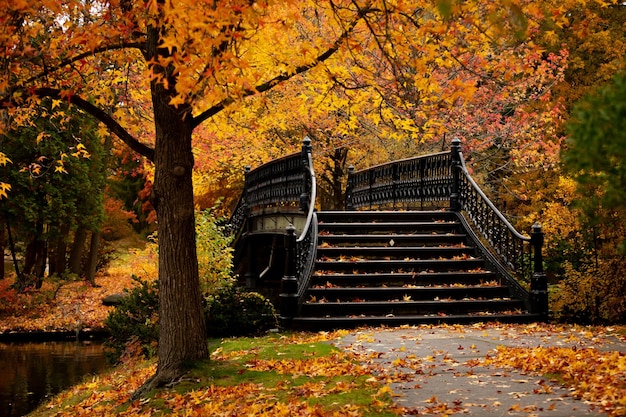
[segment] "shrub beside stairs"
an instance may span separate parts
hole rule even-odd
[[[518,322],[537,320],[537,316],[526,311],[524,301],[516,297],[496,271],[480,254],[459,221],[456,213],[448,211],[325,211],[318,213],[318,244],[314,271],[297,317],[293,317],[291,325],[297,328],[321,329],[354,327],[368,325],[391,325],[435,323],[463,323],[485,321]]]

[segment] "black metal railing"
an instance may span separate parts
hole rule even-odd
[[[461,150],[461,143],[459,139],[453,139],[451,154],[453,170],[450,199],[450,206],[451,210],[461,213],[460,219],[464,222],[467,230],[471,233],[477,232],[475,238],[483,252],[509,281],[514,292],[523,299],[527,301],[527,306],[531,312],[547,315],[547,285],[543,267],[542,253],[543,237],[541,226],[537,223],[533,224],[531,236],[521,235],[515,228],[496,207],[480,188],[468,171]],[[530,284],[529,292],[524,288],[516,277]],[[472,221],[470,225],[466,220]]]
[[[522,236],[487,197],[470,175],[461,152],[461,141],[455,138],[449,151],[390,162],[355,172],[353,168],[349,169],[346,197],[346,210],[397,208],[409,209],[414,207],[437,209],[446,208],[458,213],[465,227],[472,234],[480,249],[510,283],[513,290],[519,297],[526,300],[529,311],[547,315],[547,287],[541,258],[543,238],[540,224],[534,224],[531,236]],[[518,278],[530,284],[530,292],[519,282]]]
[[[530,312],[547,316],[547,285],[542,263],[543,234],[539,224],[534,225],[530,237],[520,234],[483,192],[468,172],[461,150],[460,140],[454,139],[450,151],[396,161],[357,171],[350,167],[346,192],[346,209],[427,208],[448,209],[455,212],[481,250],[509,282],[514,292],[526,301]],[[317,219],[315,213],[316,186],[310,139],[304,138],[302,152],[272,161],[246,173],[245,188],[239,203],[233,212],[230,228],[234,233],[244,229],[248,218],[272,208],[296,209],[306,215],[305,225],[298,236],[293,225],[287,228],[285,236],[286,259],[281,288],[281,316],[287,319],[295,317],[312,273],[317,242]],[[517,281],[520,277],[530,283],[530,292]]]
[[[449,202],[452,180],[452,166],[451,151],[400,160],[385,164],[379,165],[355,172],[353,167],[349,168],[346,192],[346,209],[350,210],[362,208],[377,209],[388,207],[393,208],[411,208],[440,207],[444,206]]]
[[[316,189],[316,179],[313,166],[311,140],[307,137],[303,140],[301,152],[293,154],[268,162],[253,170],[246,168],[244,190],[231,216],[227,230],[237,238],[249,231],[249,218],[271,212],[298,211],[304,215],[304,225],[298,237],[292,224],[287,228],[285,237],[286,259],[286,267],[281,286],[281,315],[293,317],[311,277],[317,243],[317,219],[315,213]]]

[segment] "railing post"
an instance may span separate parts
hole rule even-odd
[[[460,173],[459,171],[461,163],[461,142],[459,138],[455,138],[452,140],[451,153],[451,170],[452,178],[450,200],[450,210],[455,212],[460,211],[459,193],[460,187]]]
[[[544,236],[541,225],[537,222],[532,225],[531,240],[530,242],[533,248],[533,273],[531,278],[530,291],[530,313],[541,315],[543,318],[547,318],[549,313],[548,297],[547,278],[543,268],[543,260],[542,251]]]
[[[310,170],[309,163],[309,156],[312,152],[311,139],[306,135],[302,142],[302,152],[301,156],[302,160],[303,189],[300,198],[300,207],[303,212],[307,213],[309,209],[309,203],[310,197],[312,190],[308,189],[310,188],[309,174]]]
[[[298,281],[295,275],[296,267],[296,229],[291,223],[286,229],[285,242],[284,240],[285,252],[285,267],[284,274],[281,280],[281,292],[279,296],[280,300],[280,315],[282,320],[289,320],[296,316],[298,305],[298,300],[297,296],[298,290]]]
[[[352,195],[354,187],[354,177],[355,169],[353,165],[350,165],[348,168],[347,182],[345,196],[345,209],[348,211],[354,211],[354,205],[352,199]]]

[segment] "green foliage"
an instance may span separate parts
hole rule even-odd
[[[602,88],[595,94],[587,97],[576,105],[568,125],[569,137],[566,150],[563,155],[565,165],[578,183],[580,192],[584,198],[579,203],[590,219],[596,219],[599,225],[609,220],[599,215],[608,210],[617,210],[622,220],[626,219],[626,142],[626,73],[622,73],[614,77],[613,83]]]
[[[234,285],[227,285],[205,298],[205,309],[208,332],[211,337],[221,337],[251,335],[257,335],[277,326],[277,314],[271,302],[258,293],[243,291]]]
[[[196,218],[196,242],[201,290],[205,296],[211,295],[223,287],[231,285],[234,281],[232,274],[232,259],[233,251],[230,246],[231,238],[224,233],[224,227],[220,225],[222,219],[218,218],[213,215],[217,206],[197,213]]]
[[[112,335],[107,345],[112,348],[115,359],[120,357],[129,343],[138,342],[141,346],[140,351],[144,356],[149,357],[155,353],[155,347],[158,335],[158,286],[157,281],[147,282],[133,275],[133,279],[138,285],[129,291],[125,289],[125,296],[121,299],[120,303],[108,316],[105,321],[105,325]]]
[[[562,156],[565,168],[569,171],[576,183],[576,192],[568,211],[578,216],[569,220],[569,225],[563,221],[563,213],[551,217],[562,225],[554,230],[556,244],[552,246],[554,268],[558,275],[558,283],[555,288],[552,306],[556,317],[562,320],[583,323],[613,323],[626,321],[626,260],[625,254],[626,220],[626,129],[626,74],[622,73],[613,79],[613,83],[602,88],[595,94],[587,97],[575,106],[568,124],[569,138]]]

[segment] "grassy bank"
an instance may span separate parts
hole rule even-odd
[[[186,376],[173,385],[151,393],[146,399],[129,402],[130,395],[156,370],[154,361],[141,360],[133,356],[126,357],[123,364],[110,372],[91,378],[60,395],[31,414],[33,416],[80,416],[136,415],[153,416],[167,415],[206,416],[263,416],[393,416],[398,414],[392,403],[391,391],[375,377],[367,367],[361,364],[364,358],[357,358],[332,346],[328,341],[340,337],[340,332],[314,334],[308,333],[274,334],[258,338],[241,338],[210,341],[211,360],[193,365]]]

